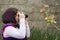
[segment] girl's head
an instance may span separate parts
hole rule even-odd
[[[7,24],[8,23],[14,23],[14,24],[18,22],[18,18],[19,19],[17,14],[19,13],[18,9],[14,8],[8,8],[2,16],[2,19],[3,23]]]

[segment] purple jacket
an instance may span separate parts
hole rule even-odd
[[[3,28],[2,33],[3,40],[25,40],[25,38],[23,39],[18,39],[11,37],[4,38],[3,35],[3,31],[4,33],[5,28],[10,26],[14,27],[14,25],[12,24],[5,24]]]

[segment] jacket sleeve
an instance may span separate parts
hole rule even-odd
[[[12,37],[20,39],[25,38],[26,30],[25,23],[25,19],[23,18],[21,18],[19,22],[20,26],[20,28],[19,29],[13,28],[15,27],[10,26],[5,29],[4,34],[6,36]]]
[[[29,38],[30,36],[30,29],[27,21],[26,24],[26,37]]]

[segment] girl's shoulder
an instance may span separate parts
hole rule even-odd
[[[3,28],[3,32],[6,28],[10,28],[15,26],[11,24],[4,24]]]

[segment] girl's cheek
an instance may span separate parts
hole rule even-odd
[[[18,16],[15,17],[15,18],[18,23]]]

